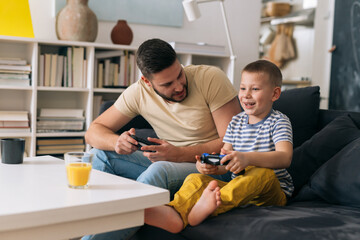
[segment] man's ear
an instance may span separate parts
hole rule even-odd
[[[275,87],[274,90],[274,91],[272,99],[273,103],[274,102],[279,99],[279,98],[281,94],[281,87]]]
[[[141,76],[142,81],[144,81],[146,85],[148,85],[149,87],[153,87],[152,86],[151,82],[146,78],[147,77]]]

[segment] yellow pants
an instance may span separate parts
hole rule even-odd
[[[236,207],[248,204],[253,204],[258,206],[265,205],[277,205],[282,206],[286,204],[286,196],[282,190],[277,177],[272,169],[254,167],[251,166],[245,169],[245,174],[237,177],[233,179],[229,182],[225,182],[215,179],[210,176],[202,174],[191,174],[185,179],[183,184],[179,191],[175,194],[174,199],[168,205],[173,207],[181,216],[184,223],[184,229],[188,224],[188,216],[190,211],[197,202],[210,181],[215,180],[217,181],[220,188],[221,198],[222,203],[215,211],[212,215],[214,216],[228,211]]]

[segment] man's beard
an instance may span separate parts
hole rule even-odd
[[[188,95],[188,85],[186,85],[188,84],[184,85],[185,92],[185,96],[184,98],[180,100],[176,100],[170,97],[168,97],[158,92],[154,86],[153,87],[153,88],[156,93],[157,94],[164,99],[171,102],[181,102],[186,99],[186,98]]]

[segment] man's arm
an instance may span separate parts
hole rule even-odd
[[[177,162],[196,162],[195,155],[200,155],[203,153],[220,152],[220,150],[223,145],[222,140],[225,134],[228,125],[234,115],[238,114],[241,110],[239,102],[237,96],[213,112],[212,113],[213,118],[215,123],[219,138],[208,142],[191,146],[180,147],[176,147],[169,144],[166,147],[166,142],[162,140],[156,139],[151,138],[151,141],[158,142],[156,143],[164,144],[164,146],[154,146],[146,147],[150,150],[155,150],[161,148],[166,151],[160,151],[156,153],[151,153],[147,152],[143,154],[148,157],[152,161],[164,161],[162,160]]]
[[[115,132],[128,123],[131,119],[117,110],[114,106],[112,106],[109,108],[97,118],[92,122],[85,135],[85,139],[87,143],[94,147],[99,149],[111,151],[115,151],[115,149],[119,136]]]

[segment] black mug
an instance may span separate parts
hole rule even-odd
[[[5,139],[1,139],[1,159],[2,163],[9,164],[19,164],[23,163],[23,158],[25,147],[25,139],[19,138],[7,138]]]

